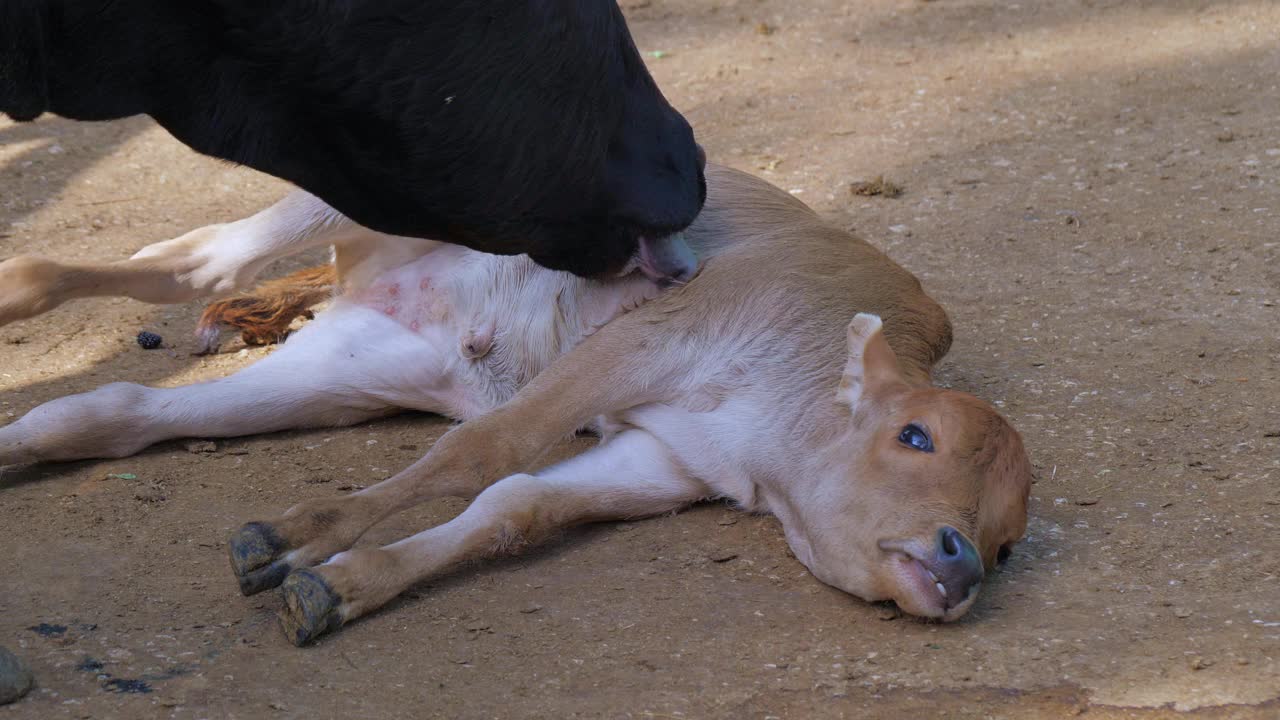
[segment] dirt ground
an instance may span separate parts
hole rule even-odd
[[[1280,3],[1191,0],[623,0],[637,40],[670,100],[687,115],[713,159],[762,175],[868,239],[920,276],[953,317],[957,341],[938,378],[996,402],[1024,434],[1036,467],[1029,535],[968,617],[955,625],[922,624],[820,585],[788,553],[777,523],[711,505],[659,520],[586,527],[529,556],[465,570],[416,591],[310,649],[291,647],[274,625],[275,595],[241,598],[227,566],[225,540],[243,520],[384,479],[424,453],[447,423],[423,414],[343,429],[219,441],[213,453],[175,441],[128,459],[12,470],[0,482],[0,641],[33,664],[39,687],[0,718],[494,717],[775,718],[1280,717],[1280,204]],[[254,213],[286,192],[282,183],[192,154],[145,119],[87,125],[46,118],[32,125],[0,124],[0,257],[23,252],[108,261],[189,229]],[[198,305],[165,307],[113,300],[77,303],[0,331],[0,423],[53,398],[121,379],[169,386],[222,375],[270,351],[234,348],[211,359],[189,356]],[[452,517],[463,504],[440,501],[379,526],[365,541],[383,543]],[[853,194],[851,184],[883,175],[904,189],[898,198]],[[132,340],[140,328],[159,331],[173,349],[144,353]]]

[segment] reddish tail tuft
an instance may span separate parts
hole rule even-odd
[[[332,264],[304,269],[278,279],[266,282],[251,290],[229,298],[212,303],[203,312],[196,330],[200,346],[198,354],[207,354],[218,350],[222,329],[238,329],[244,342],[250,345],[264,345],[282,341],[287,334],[290,324],[299,316],[312,317],[310,308],[330,298],[336,283],[336,275]]]

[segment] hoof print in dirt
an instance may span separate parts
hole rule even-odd
[[[278,586],[289,573],[290,568],[286,562],[276,558],[287,548],[287,544],[269,524],[254,522],[243,526],[233,535],[228,544],[231,567],[239,582],[242,593],[247,596]]]
[[[4,647],[0,647],[0,705],[11,703],[23,697],[33,686],[34,678],[32,672],[25,662]]]
[[[290,574],[285,580],[282,587],[284,606],[280,613],[281,627],[288,639],[296,646],[304,646],[326,633],[340,628],[343,623],[339,610],[342,600],[318,573],[308,568]]]

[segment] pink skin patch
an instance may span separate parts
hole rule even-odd
[[[447,290],[447,283],[437,283],[435,273],[449,270],[448,260],[452,255],[442,255],[438,258],[428,256],[384,274],[367,287],[352,294],[353,300],[395,320],[411,331],[418,333],[449,322],[452,310]]]

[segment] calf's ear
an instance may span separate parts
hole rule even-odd
[[[859,313],[852,319],[847,328],[848,358],[837,392],[837,399],[855,408],[861,399],[883,385],[901,381],[896,357],[883,335],[881,319],[876,315]]]

